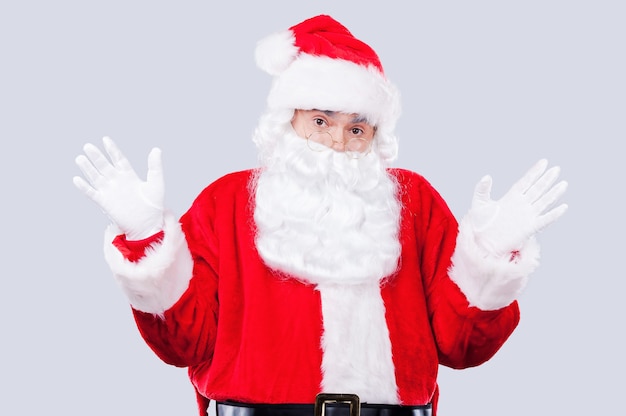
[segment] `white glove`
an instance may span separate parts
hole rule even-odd
[[[148,165],[147,180],[143,181],[139,178],[126,158],[110,138],[104,136],[103,143],[110,162],[97,147],[89,143],[85,145],[83,149],[86,155],[79,155],[75,161],[87,180],[77,176],[73,178],[75,186],[98,205],[110,219],[126,235],[129,240],[139,240],[149,237],[162,229],[163,225],[164,203],[164,184],[160,149],[153,148],[148,157]]]
[[[502,198],[496,201],[492,200],[490,196],[492,184],[492,178],[488,175],[482,178],[476,186],[471,208],[468,214],[475,234],[476,242],[489,252],[498,256],[510,255],[522,248],[529,238],[555,221],[567,210],[567,204],[562,204],[554,208],[549,209],[564,193],[567,187],[567,182],[561,181],[554,185],[560,171],[559,167],[553,167],[547,170],[548,161],[542,158],[519,180],[510,189]]]

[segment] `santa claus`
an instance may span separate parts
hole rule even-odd
[[[459,369],[479,365],[493,356],[516,327],[520,315],[516,299],[538,262],[539,248],[534,235],[561,216],[567,205],[554,205],[567,188],[556,167],[548,168],[545,160],[538,161],[499,201],[490,198],[491,177],[479,180],[469,213],[458,223],[437,191],[419,174],[390,166],[398,154],[394,127],[400,112],[399,93],[386,77],[376,53],[330,16],[320,15],[267,37],[257,45],[257,64],[274,77],[265,114],[261,118],[253,139],[260,150],[260,167],[223,176],[205,188],[180,220],[163,207],[163,178],[159,148],[150,152],[147,180],[140,179],[113,141],[104,138],[106,154],[90,143],[76,160],[85,177],[75,177],[75,185],[107,212],[113,223],[105,232],[105,256],[115,276],[128,297],[142,337],[165,363],[187,368],[198,399],[200,414],[206,414],[210,399],[217,401],[218,414],[243,416],[262,413],[296,416],[336,410],[346,400],[355,413],[395,415],[435,415],[438,397],[437,374],[439,364]]]

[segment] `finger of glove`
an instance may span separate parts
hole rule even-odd
[[[561,217],[568,209],[568,204],[562,204],[557,207],[549,211],[543,215],[537,218],[535,225],[536,233],[541,231]]]
[[[563,196],[569,184],[565,181],[561,181],[554,186],[547,192],[544,193],[533,205],[534,210],[539,213],[544,211],[551,206]]]
[[[148,164],[147,181],[150,183],[159,184],[163,184],[164,180],[163,176],[162,159],[162,151],[158,148],[153,148],[148,156]]]
[[[97,191],[91,186],[89,184],[84,178],[77,176],[73,177],[73,182],[76,187],[80,191],[85,195],[97,203]]]
[[[541,159],[533,165],[511,188],[509,192],[512,192],[524,194],[537,180],[543,174],[546,169],[548,163],[546,159]]]
[[[105,149],[110,158],[113,165],[119,168],[132,171],[133,169],[129,161],[121,151],[112,139],[108,137],[104,137],[103,142]]]
[[[101,175],[105,176],[111,173],[115,168],[111,163],[100,150],[100,149],[88,142],[83,148],[85,154],[89,159],[95,168]]]
[[[547,192],[551,189],[552,186],[556,181],[560,173],[560,169],[557,165],[545,171],[543,175],[533,184],[529,188],[526,192],[525,199],[531,203],[533,203],[543,196]]]
[[[93,185],[97,184],[102,178],[102,176],[100,172],[85,155],[80,155],[76,157],[75,162],[76,164],[82,172],[86,179]]]
[[[473,201],[472,206],[474,207],[485,204],[491,200],[492,179],[490,175],[486,175],[477,183],[474,190]]]
[[[154,147],[148,156],[148,168],[146,185],[143,189],[143,194],[145,197],[145,201],[151,205],[155,209],[163,210],[164,189],[163,170],[161,160],[161,150]]]

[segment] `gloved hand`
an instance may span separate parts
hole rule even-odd
[[[160,149],[153,148],[148,157],[148,167],[147,180],[143,181],[139,178],[126,158],[110,138],[104,136],[103,143],[110,160],[95,146],[90,143],[86,144],[83,149],[86,155],[79,155],[75,161],[86,179],[78,176],[72,178],[75,186],[98,205],[110,219],[126,236],[128,240],[139,240],[149,237],[162,229],[164,209],[164,184]]]
[[[551,209],[550,208],[564,193],[567,187],[567,182],[561,181],[554,185],[560,171],[559,167],[553,167],[547,170],[548,160],[542,159],[537,162],[521,179],[517,181],[501,199],[495,201],[490,198],[492,183],[492,178],[488,175],[482,178],[476,186],[470,211],[468,215],[474,229],[476,242],[485,249],[496,256],[506,256],[516,252],[527,242],[529,238],[555,221],[567,210],[567,205],[563,204]]]

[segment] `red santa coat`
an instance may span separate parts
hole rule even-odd
[[[167,363],[189,369],[189,376],[198,393],[202,413],[209,402],[203,398],[259,403],[312,403],[319,392],[323,376],[321,365],[323,354],[321,339],[324,327],[319,293],[314,286],[274,272],[265,265],[255,249],[253,216],[254,202],[250,190],[251,171],[242,171],[224,176],[206,188],[180,220],[192,262],[192,271],[189,279],[182,279],[180,293],[162,313],[134,307],[133,311],[141,335],[158,356]],[[397,178],[402,206],[400,236],[402,249],[399,270],[380,285],[392,354],[396,386],[400,404],[417,405],[437,401],[437,371],[440,364],[459,369],[478,365],[491,358],[513,331],[519,320],[519,310],[516,302],[495,311],[484,311],[469,305],[463,293],[448,275],[459,225],[444,201],[425,179],[416,173],[394,168],[389,172]],[[158,251],[147,256],[159,256]]]

